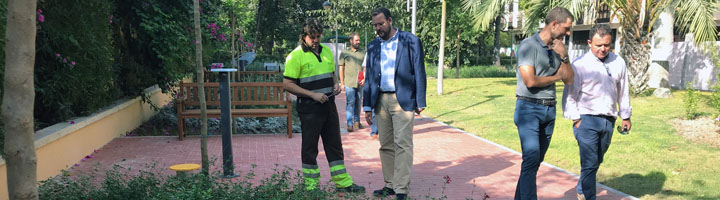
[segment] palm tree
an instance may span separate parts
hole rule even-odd
[[[35,0],[8,0],[7,5],[7,22],[5,59],[5,73],[2,104],[2,114],[6,136],[4,144],[5,156],[7,167],[7,179],[9,199],[38,199],[37,178],[37,160],[34,143],[33,114],[35,91],[33,77],[34,72],[36,29],[36,9],[37,5]]]
[[[490,28],[490,24],[494,25],[495,32],[494,37],[494,50],[493,52],[495,60],[495,65],[501,65],[499,52],[500,46],[500,39],[501,21],[507,10],[505,9],[506,5],[510,5],[513,0],[462,0],[462,5],[465,10],[470,12],[473,19],[474,28],[481,31],[485,31]]]
[[[621,26],[618,32],[621,47],[620,54],[627,62],[632,94],[640,94],[648,89],[650,54],[651,47],[649,43],[653,33],[653,28],[661,13],[667,10],[674,11],[675,24],[683,33],[694,33],[694,43],[702,46],[708,41],[715,41],[719,35],[712,16],[720,7],[720,1],[714,0],[600,0],[596,3],[606,4],[618,19]],[[551,8],[559,6],[567,8],[576,16],[581,16],[582,11],[589,10],[589,5],[597,5],[593,0],[530,0],[524,11],[527,17],[524,29],[526,33],[535,31],[540,21]]]

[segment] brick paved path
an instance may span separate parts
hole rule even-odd
[[[423,199],[427,196],[438,198],[442,192],[450,199],[481,199],[486,192],[492,199],[512,199],[520,169],[521,155],[515,151],[453,128],[428,118],[417,117],[415,121],[414,136],[414,164],[412,174],[410,192],[411,197]],[[183,141],[178,141],[176,137],[123,137],[114,140],[99,150],[94,156],[70,171],[76,173],[92,171],[99,162],[100,170],[108,169],[114,164],[135,169],[142,168],[147,164],[157,161],[159,167],[166,168],[171,165],[182,163],[200,163],[200,137],[189,137]],[[253,164],[258,165],[255,169],[256,179],[267,177],[272,174],[276,164],[300,170],[300,135],[290,139],[283,135],[238,135],[233,137],[233,145],[235,172],[240,175],[248,173]],[[365,129],[348,133],[343,130],[343,141],[346,165],[355,182],[368,188],[368,193],[383,186],[383,181],[378,150],[380,144],[369,136],[370,128],[366,125]],[[575,199],[575,187],[578,176],[545,163],[540,168],[538,179],[538,194],[540,199]],[[216,157],[214,171],[221,171],[221,141],[219,136],[211,136],[208,141],[211,157]],[[620,192],[600,185],[598,189],[599,199],[635,199]],[[329,179],[328,165],[321,145],[318,160],[322,176],[321,183],[327,183]],[[336,99],[342,125],[344,130],[344,93]],[[444,176],[449,176],[451,181],[443,190]],[[165,173],[172,174],[169,169]]]

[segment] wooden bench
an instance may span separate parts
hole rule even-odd
[[[283,76],[282,72],[278,71],[239,71],[237,72],[228,72],[229,76],[230,82],[283,82]],[[219,82],[218,74],[207,71],[203,74],[205,74],[205,82]]]
[[[288,137],[292,138],[292,104],[289,93],[284,89],[282,82],[230,82],[230,93],[231,115],[233,118],[238,117],[286,117],[288,126],[287,131]],[[181,83],[179,88],[177,101],[178,133],[179,139],[182,140],[184,136],[184,119],[189,118],[201,118],[200,106],[197,83]],[[221,113],[220,108],[220,98],[219,83],[214,82],[204,84],[208,118],[215,117],[220,117]]]
[[[232,72],[231,75],[234,76],[234,80],[237,82],[282,82],[283,80],[283,76],[281,72],[277,71],[239,71],[237,72]]]

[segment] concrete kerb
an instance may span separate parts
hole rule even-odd
[[[522,153],[483,138],[457,128],[443,122],[438,121],[434,119],[421,114],[424,119],[432,120],[433,122],[441,124],[466,135],[470,136],[474,138],[493,145],[500,148],[518,155],[522,155]],[[600,187],[606,189],[611,192],[616,193],[626,198],[633,200],[640,200],[635,197],[622,192],[604,185],[599,183],[597,183]],[[542,162],[542,165],[558,170],[562,172],[573,176],[574,177],[579,178],[579,175],[573,173],[553,165],[546,162]]]

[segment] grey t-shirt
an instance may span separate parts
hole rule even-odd
[[[516,95],[521,96],[539,99],[556,99],[556,87],[555,83],[544,87],[535,87],[529,88],[525,85],[519,72],[519,66],[530,66],[534,67],[536,77],[537,76],[552,76],[558,71],[561,61],[558,54],[551,49],[549,49],[547,45],[543,43],[539,36],[538,32],[522,41],[518,47],[516,72],[517,82]],[[552,55],[552,63],[550,58]]]

